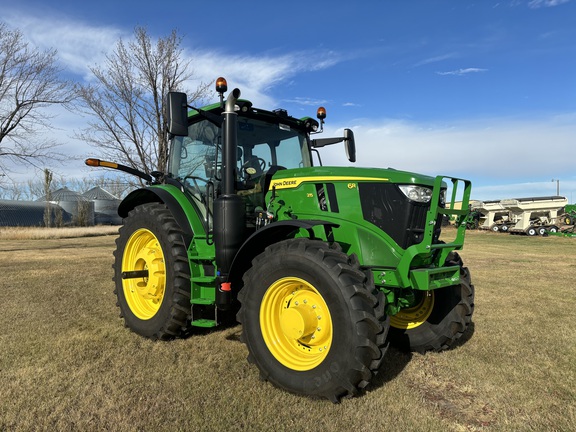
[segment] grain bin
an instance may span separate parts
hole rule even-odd
[[[122,219],[118,214],[117,210],[121,200],[109,192],[98,186],[83,193],[82,196],[94,203],[94,224],[111,225],[122,225]]]

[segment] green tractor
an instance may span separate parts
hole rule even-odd
[[[575,225],[576,223],[576,204],[569,204],[565,206],[564,211],[565,212],[562,216],[562,222],[566,225]]]
[[[164,340],[188,336],[195,327],[211,328],[227,323],[234,317],[242,324],[242,340],[248,348],[248,360],[257,366],[264,379],[292,393],[337,401],[360,393],[379,370],[389,343],[417,352],[439,351],[452,347],[470,325],[474,307],[474,290],[469,273],[456,251],[463,247],[471,184],[466,180],[439,176],[435,178],[399,170],[321,166],[318,148],[343,142],[350,162],[355,162],[354,134],[347,128],[340,138],[312,138],[322,131],[326,112],[320,107],[317,118],[293,118],[284,110],[269,111],[253,107],[235,88],[224,101],[227,84],[221,77],[215,84],[221,101],[201,109],[188,106],[186,94],[173,92],[167,95],[168,127],[171,143],[168,172],[149,175],[116,163],[89,158],[87,165],[119,169],[142,177],[150,186],[130,192],[117,209],[124,222],[116,242],[114,279],[118,305],[126,326],[143,337]],[[457,218],[452,241],[440,240],[443,217]],[[461,196],[462,206],[454,206],[456,198]]]

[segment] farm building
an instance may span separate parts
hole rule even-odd
[[[65,187],[50,193],[48,204],[47,195],[35,201],[0,200],[0,226],[45,226],[44,217],[48,205],[50,206],[51,226],[63,226],[72,225],[89,226],[97,224],[107,224],[112,225],[121,224],[122,220],[117,214],[117,210],[120,200],[100,187],[96,187],[82,194],[77,193]]]
[[[0,200],[0,226],[44,226],[44,216],[47,206],[46,202],[21,201],[11,200]],[[56,215],[60,212],[63,224],[68,224],[72,222],[72,217],[68,214],[59,206],[55,204],[50,204],[51,208],[51,225],[56,225]]]

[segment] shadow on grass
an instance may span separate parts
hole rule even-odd
[[[368,392],[373,391],[385,386],[389,382],[393,380],[402,373],[402,372],[411,361],[413,357],[413,353],[390,345],[384,357],[382,364],[366,389]],[[214,332],[225,330],[230,331],[225,337],[225,339],[232,342],[242,343],[241,339],[242,327],[238,322],[230,322],[226,324],[212,329],[196,330],[195,335],[201,334],[205,335]],[[453,350],[457,349],[468,342],[472,338],[475,331],[475,324],[472,322],[467,329],[449,350]],[[366,393],[361,391],[360,396]]]
[[[368,390],[374,390],[384,386],[398,376],[410,362],[413,356],[413,353],[397,348],[391,345],[388,349],[385,355],[384,360],[378,372],[369,385]],[[459,339],[455,341],[449,351],[457,349],[468,342],[473,336],[476,328],[473,321]]]
[[[390,346],[386,353],[382,364],[378,372],[371,382],[367,389],[368,390],[372,391],[384,386],[398,376],[404,369],[411,360],[413,355],[412,353],[400,350],[393,346]]]

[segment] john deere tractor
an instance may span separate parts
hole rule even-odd
[[[226,97],[227,85],[222,77],[215,83],[221,102],[201,108],[188,107],[186,94],[173,92],[167,95],[168,133],[171,140],[168,172],[147,174],[119,164],[95,159],[86,160],[88,165],[119,169],[142,177],[150,185],[131,192],[119,205],[118,213],[124,220],[115,248],[115,292],[125,325],[143,337],[166,340],[190,335],[195,327],[215,328],[235,316],[242,326],[242,339],[248,350],[248,360],[257,366],[262,377],[278,387],[297,394],[328,398],[333,401],[358,394],[380,369],[389,342],[416,352],[439,351],[450,348],[469,326],[474,308],[474,290],[468,271],[456,251],[463,247],[471,184],[466,180],[441,176],[433,177],[391,169],[321,166],[319,148],[343,142],[349,162],[355,162],[354,133],[348,129],[336,138],[314,138],[323,128],[326,111],[320,107],[316,118],[293,118],[284,110],[269,111],[254,107],[250,101],[241,99],[237,88]],[[457,219],[452,240],[440,239],[443,216]]]

